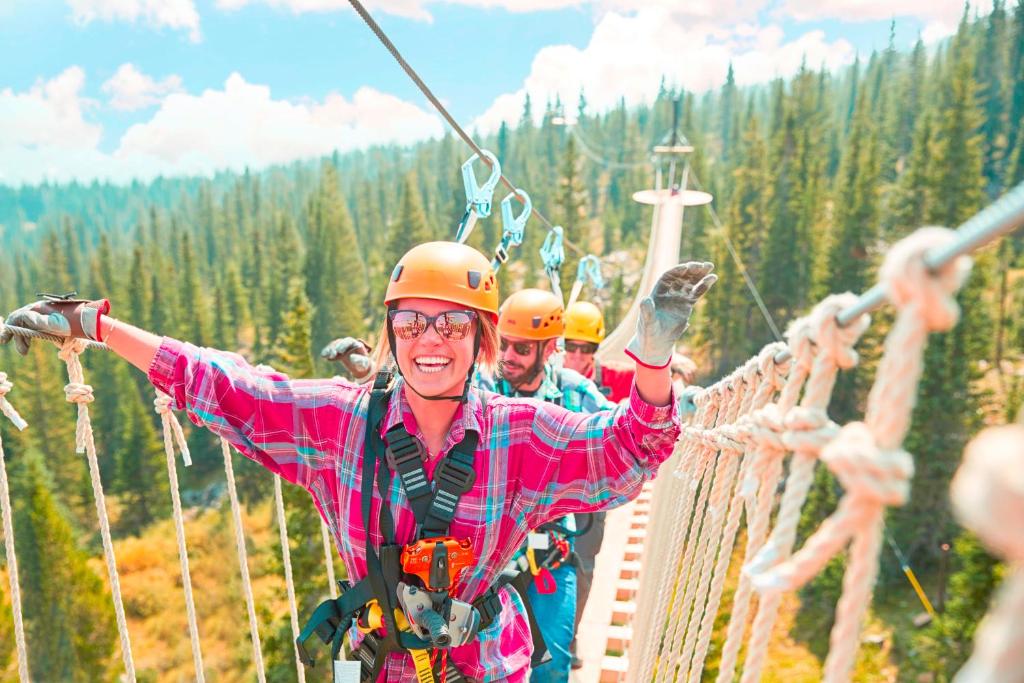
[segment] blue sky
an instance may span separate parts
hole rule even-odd
[[[442,123],[400,68],[343,0],[48,0],[16,3],[0,0],[0,167],[0,184],[98,178],[118,181],[179,173],[209,173],[224,167],[258,166],[386,141],[409,142],[443,132]],[[367,5],[410,62],[462,123],[487,128],[519,115],[526,92],[540,100],[559,94],[571,102],[582,87],[595,109],[606,108],[622,97],[633,103],[651,98],[662,75],[695,91],[719,86],[731,61],[742,84],[790,74],[803,58],[835,69],[887,43],[890,20],[895,20],[897,46],[908,47],[920,35],[931,41],[951,31],[963,5],[949,0],[506,0],[377,0]]]

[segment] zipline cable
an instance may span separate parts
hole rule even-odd
[[[397,48],[365,8],[359,0],[349,0],[350,4],[424,95],[465,143],[490,167],[491,163],[480,146],[469,136],[441,103],[399,52]],[[537,217],[549,231],[555,226],[534,207],[531,214]],[[519,188],[503,174],[498,179],[511,191],[516,192]],[[564,243],[581,256],[585,254],[584,250],[565,239]],[[516,197],[522,201],[517,192]]]
[[[744,263],[729,236],[713,205],[708,203],[708,209],[715,225],[722,237],[728,250],[740,273],[746,285],[771,331],[776,341],[784,341],[783,337],[771,314],[768,310]],[[704,189],[692,168],[690,174],[696,189],[700,190]]]

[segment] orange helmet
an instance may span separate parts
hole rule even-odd
[[[558,296],[550,292],[538,289],[524,289],[509,296],[502,305],[498,322],[499,335],[537,341],[542,341],[559,337],[564,333],[564,308],[562,302]]]
[[[564,337],[568,340],[584,341],[599,344],[605,339],[605,327],[602,313],[597,306],[589,302],[577,301],[570,306],[565,314],[565,324]]]
[[[420,244],[412,248],[400,259],[393,272],[386,291],[384,301],[386,305],[403,298],[426,298],[452,302],[490,314],[491,320],[498,321],[498,288],[495,274],[489,259],[472,247],[460,243],[439,241]]]

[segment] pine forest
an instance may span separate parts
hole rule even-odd
[[[704,385],[731,371],[829,292],[868,290],[887,246],[922,225],[957,226],[1024,179],[1024,0],[996,1],[990,15],[966,10],[956,35],[940,43],[861,54],[850,67],[831,73],[806,62],[794,77],[755,87],[738,87],[731,71],[724,85],[707,93],[683,92],[667,82],[649,105],[591,111],[584,91],[576,102],[527,102],[519,122],[478,139],[577,249],[567,249],[561,280],[572,282],[581,253],[600,256],[606,287],[593,293],[613,328],[633,300],[651,226],[651,208],[631,200],[632,193],[655,185],[649,150],[671,129],[675,101],[680,101],[679,130],[694,147],[688,186],[713,193],[713,205],[687,210],[680,259],[713,260],[721,280],[700,310],[687,342]],[[211,178],[160,178],[148,183],[0,186],[0,308],[6,313],[47,291],[110,299],[114,316],[161,334],[237,353],[296,377],[329,376],[338,372],[318,351],[337,336],[372,338],[382,323],[384,286],[397,259],[417,242],[453,238],[466,203],[459,168],[472,152],[450,133],[409,147],[378,147],[266,169],[219,173]],[[1018,420],[1024,396],[1024,240],[1019,234],[977,253],[973,275],[959,296],[964,314],[953,332],[933,337],[907,448],[916,458],[911,502],[891,511],[869,628],[884,635],[880,646],[862,648],[856,680],[947,681],[970,653],[975,629],[1005,569],[953,520],[948,485],[968,439],[983,426]],[[65,370],[51,345],[34,344],[26,358],[0,347],[0,366],[16,384],[10,397],[31,427],[22,433],[0,419],[11,482],[15,534],[34,681],[116,681],[123,672],[86,460],[75,452],[75,408],[64,400]],[[141,681],[179,681],[193,678],[160,430],[147,378],[107,353],[84,353],[85,375],[96,388],[92,416]],[[208,676],[217,681],[255,681],[219,442],[183,419],[194,465],[179,469]],[[242,457],[235,459],[269,680],[296,680],[270,474]],[[842,572],[839,559],[796,597],[786,649],[775,652],[771,680],[798,680],[806,660],[822,660]],[[300,618],[328,594],[319,519],[304,490],[284,487]],[[839,423],[861,415],[891,312],[882,311],[860,345],[860,368],[841,375],[829,412]],[[534,219],[499,280],[503,294],[548,282],[538,252],[547,231]],[[802,539],[834,509],[840,489],[821,466],[800,526]],[[18,680],[7,578],[0,582],[0,681]],[[899,551],[941,613],[928,624],[915,626],[914,617],[923,611],[903,572]],[[482,219],[469,242],[489,254],[500,241],[500,220]],[[306,678],[329,681],[329,671],[314,668]],[[715,656],[710,655],[705,680],[714,680]]]

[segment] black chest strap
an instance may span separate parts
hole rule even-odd
[[[419,538],[427,538],[447,535],[460,497],[471,489],[475,481],[474,456],[478,442],[478,436],[475,432],[467,431],[463,440],[453,447],[445,458],[439,463],[435,472],[433,490],[428,480],[424,464],[424,449],[417,438],[409,434],[400,421],[386,433],[388,463],[399,475],[420,529]]]

